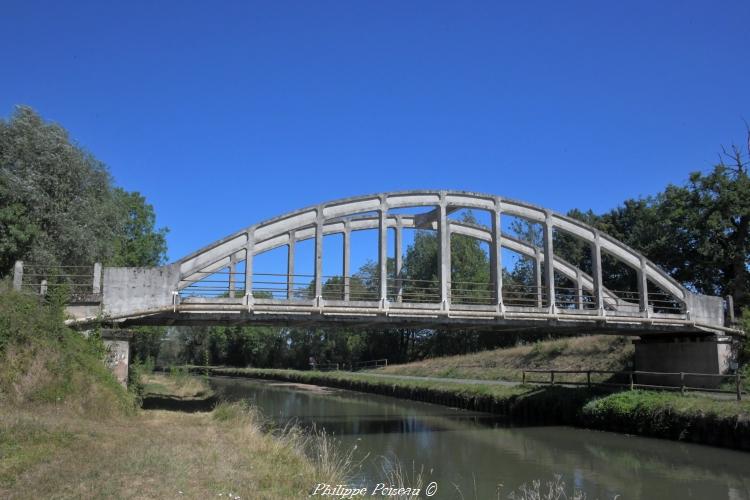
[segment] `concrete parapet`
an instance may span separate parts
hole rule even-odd
[[[723,298],[714,296],[710,296],[698,294],[689,294],[685,296],[686,305],[690,319],[697,322],[702,323],[720,326],[724,326],[726,313],[726,304]]]
[[[127,314],[131,314],[135,311],[147,311],[172,305],[174,297],[172,292],[177,289],[180,278],[179,267],[175,265],[153,268],[115,268],[105,267],[103,273],[103,315],[108,316],[115,316]]]

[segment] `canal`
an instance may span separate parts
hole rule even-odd
[[[372,487],[377,483],[390,481],[386,471],[398,462],[406,477],[404,486],[416,486],[416,477],[421,470],[423,488],[432,481],[437,484],[437,493],[431,498],[504,499],[524,483],[540,480],[543,486],[558,474],[566,484],[566,493],[571,499],[573,487],[580,490],[590,499],[675,499],[750,500],[750,454],[726,449],[558,426],[512,426],[489,415],[435,405],[349,391],[269,381],[214,377],[210,381],[217,394],[228,400],[246,400],[257,406],[268,419],[279,425],[295,422],[304,427],[314,427],[334,436],[340,449],[345,452],[356,447],[353,454],[360,466],[356,468],[354,482]]]

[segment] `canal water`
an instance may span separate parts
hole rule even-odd
[[[370,394],[269,381],[217,377],[210,380],[218,394],[229,400],[246,400],[259,407],[266,417],[281,426],[293,421],[302,426],[323,429],[335,438],[342,452],[355,448],[353,455],[359,463],[354,481],[372,488],[378,483],[393,481],[385,472],[398,462],[403,472],[405,486],[418,486],[416,477],[421,470],[422,488],[434,481],[438,490],[432,498],[504,499],[523,484],[539,480],[544,492],[546,483],[558,475],[566,485],[567,498],[572,498],[573,488],[580,490],[590,499],[651,499],[750,500],[750,454],[711,447],[558,426],[510,426],[486,414]]]

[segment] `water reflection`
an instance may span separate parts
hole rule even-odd
[[[536,479],[548,480],[561,473],[565,482],[584,491],[589,499],[613,498],[618,493],[621,499],[705,499],[750,500],[750,454],[704,446],[562,427],[512,427],[492,416],[423,403],[339,390],[312,391],[292,385],[243,379],[214,378],[211,383],[223,397],[232,400],[249,400],[260,408],[266,416],[283,425],[292,419],[301,425],[322,428],[340,438],[342,446],[349,448],[356,444],[362,455],[369,453],[370,458],[363,463],[362,478],[369,483],[382,480],[382,464],[378,457],[397,457],[405,469],[424,467],[427,480],[439,482],[439,492],[434,498],[504,498],[518,486]]]

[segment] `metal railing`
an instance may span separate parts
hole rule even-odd
[[[311,370],[322,371],[340,371],[340,363],[310,363]]]
[[[14,282],[18,281],[18,290],[44,296],[54,291],[63,290],[69,295],[71,301],[77,301],[101,293],[101,265],[97,264],[82,266],[53,266],[49,265],[23,262],[15,265],[14,273],[19,273],[17,279],[14,274]]]
[[[546,287],[520,284],[503,284],[502,288],[503,302],[506,306],[527,307],[549,307]]]
[[[530,383],[541,384],[585,385],[589,387],[593,385],[606,386],[629,387],[631,391],[637,387],[670,390],[679,390],[683,395],[688,391],[698,391],[735,394],[739,402],[743,392],[740,372],[730,375],[686,372],[665,372],[643,371],[636,370],[628,371],[594,370],[534,369],[523,369],[522,374],[522,384]],[[691,377],[727,379],[732,379],[735,383],[733,389],[710,388],[689,386],[685,381]],[[640,375],[646,376],[679,377],[679,385],[670,385],[638,383],[636,378]],[[600,375],[610,375],[627,377],[628,382],[600,381],[592,381],[591,374]],[[556,374],[562,375],[569,374],[586,374],[586,382],[556,380]],[[549,380],[536,380],[526,381],[529,373],[549,374]]]
[[[356,371],[362,369],[373,369],[388,366],[388,361],[387,357],[382,359],[377,359],[373,360],[361,361],[353,363],[351,367],[352,371]]]
[[[424,303],[440,303],[441,299],[440,292],[440,280],[425,280],[401,278],[389,284],[388,288],[390,300],[398,300],[399,290],[401,291],[401,302]]]
[[[295,301],[312,300],[316,298],[314,274],[255,273],[251,276],[253,297]],[[180,297],[233,298],[244,296],[245,272],[225,270],[202,273],[181,280]],[[379,301],[381,297],[380,278],[356,274],[351,276],[335,275],[321,275],[321,298],[325,300],[343,300],[367,302]],[[438,304],[442,301],[440,280],[426,280],[403,278],[390,273],[386,280],[385,294],[388,301],[394,303],[421,303]],[[493,282],[471,281],[452,281],[448,285],[448,301],[455,305],[494,305],[498,303]],[[502,303],[508,307],[535,308],[548,308],[550,304],[547,285],[540,286],[505,282],[502,286]],[[556,307],[564,311],[585,310],[596,310],[599,306],[591,291],[576,287],[555,286],[554,302]],[[636,314],[641,308],[640,292],[631,290],[607,290],[604,299],[604,309]],[[654,313],[685,314],[685,305],[671,295],[658,289],[649,291],[647,298],[648,311]]]
[[[588,310],[597,309],[597,305],[593,295],[575,287],[563,287],[555,286],[555,304],[558,308],[565,309],[577,309]]]
[[[651,310],[656,313],[679,314],[684,312],[685,308],[684,304],[676,299],[671,294],[658,290],[649,290],[648,295],[648,303]]]

